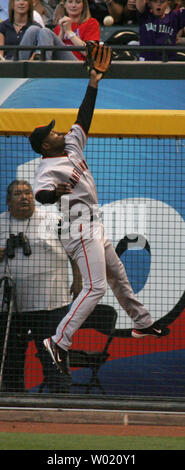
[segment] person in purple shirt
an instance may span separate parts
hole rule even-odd
[[[185,25],[185,9],[181,9],[176,11],[170,9],[168,0],[152,0],[148,2],[145,0],[136,0],[136,7],[138,12],[138,16],[140,39],[140,46],[149,46],[176,45],[176,39],[178,31],[182,29]],[[162,51],[143,51],[139,60],[162,61]],[[168,52],[168,60],[177,60],[177,56],[175,52]]]

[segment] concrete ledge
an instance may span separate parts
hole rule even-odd
[[[157,412],[149,413],[142,412],[112,411],[86,410],[57,410],[39,409],[35,410],[17,409],[0,409],[0,421],[3,422],[29,422],[48,423],[83,424],[95,424],[130,425],[177,426],[185,426],[185,413],[163,413]]]
[[[168,398],[168,399],[160,397],[111,397],[104,395],[78,395],[58,394],[51,396],[51,394],[13,393],[10,395],[5,392],[0,392],[0,410],[35,410],[81,410],[89,412],[90,410],[116,412],[134,412],[151,413],[155,412],[162,413],[177,413],[185,414],[185,400],[181,398]]]
[[[81,62],[61,61],[53,61],[8,61],[4,62],[0,61],[0,78],[57,78],[88,78],[88,74],[86,69]],[[130,61],[113,61],[109,70],[105,75],[105,79],[160,79],[173,79],[177,80],[185,78],[185,62],[174,62]],[[127,50],[131,48],[133,49],[133,46],[126,46]],[[138,49],[141,46],[137,46]]]

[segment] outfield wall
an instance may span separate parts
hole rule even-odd
[[[159,341],[146,338],[138,342],[130,337],[131,323],[108,289],[103,302],[114,305],[118,313],[115,337],[111,345],[109,359],[101,371],[101,379],[108,395],[117,396],[133,395],[137,396],[184,397],[184,372],[185,332],[184,271],[184,237],[185,225],[184,160],[184,109],[179,109],[178,92],[177,88],[177,109],[165,109],[125,110],[120,100],[120,109],[96,109],[86,150],[86,157],[95,179],[105,220],[105,228],[115,247],[127,234],[130,244],[125,252],[121,253],[121,259],[126,268],[129,279],[136,294],[150,310],[154,319],[162,320],[171,327],[171,335]],[[65,132],[71,124],[77,113],[77,106],[83,93],[83,82],[79,86],[79,95],[74,102],[74,108],[60,110],[53,106],[46,110],[43,105],[48,103],[45,91],[50,89],[49,78],[42,91],[39,87],[35,97],[36,83],[26,81],[7,97],[0,109],[1,121],[0,127],[1,169],[1,211],[5,210],[5,192],[7,184],[15,177],[30,176],[33,182],[33,173],[36,157],[30,147],[26,136],[21,136],[23,130],[27,135],[36,124],[49,122],[54,116],[57,128]],[[36,391],[43,378],[41,365],[37,359],[33,341],[27,350],[25,382],[27,390]],[[63,82],[57,81],[55,90],[51,82],[53,97],[48,98],[52,105],[58,98],[58,91]],[[73,370],[74,380],[81,380],[82,376],[88,380],[89,372],[80,370]],[[83,345],[85,334],[81,330],[74,338],[74,346]],[[100,333],[91,339],[91,348],[97,347],[97,342],[104,341]],[[107,82],[103,99],[114,84],[113,97],[117,96],[113,79],[112,83]],[[32,100],[37,104],[37,109],[24,108],[24,104]],[[134,245],[131,235],[137,234],[139,242]],[[70,81],[68,91],[68,96],[74,91]],[[5,136],[13,131],[16,135],[12,137]],[[176,98],[169,96],[169,102],[173,99],[173,107]],[[148,90],[151,84],[156,92],[155,85],[148,82]],[[128,92],[133,96],[134,88]],[[183,107],[184,94],[180,102]],[[157,87],[163,89],[163,82]],[[111,222],[107,215],[111,213]],[[77,394],[83,391],[77,389]],[[100,392],[95,389],[95,394]]]

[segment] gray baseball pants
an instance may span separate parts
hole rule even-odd
[[[68,313],[59,324],[57,328],[56,333],[52,338],[63,350],[68,350],[72,343],[72,337],[93,310],[105,293],[107,281],[110,286],[119,303],[124,309],[133,321],[133,326],[138,329],[146,328],[152,325],[153,321],[150,314],[139,300],[137,300],[128,280],[124,266],[117,255],[113,246],[109,240],[104,238],[104,227],[98,223],[98,228],[101,232],[101,237],[86,238],[82,236],[77,240],[64,240],[64,247],[69,255],[77,262],[83,279],[83,289],[72,304]]]

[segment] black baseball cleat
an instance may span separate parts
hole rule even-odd
[[[147,336],[153,336],[159,338],[166,336],[170,333],[170,329],[166,327],[162,328],[158,328],[153,326],[148,327],[143,329],[133,329],[131,335],[132,337],[137,338],[141,338]]]
[[[68,352],[59,347],[52,339],[53,338],[48,338],[43,340],[43,342],[46,349],[52,358],[54,364],[55,364],[62,374],[66,375],[70,375],[69,364],[69,357]]]

